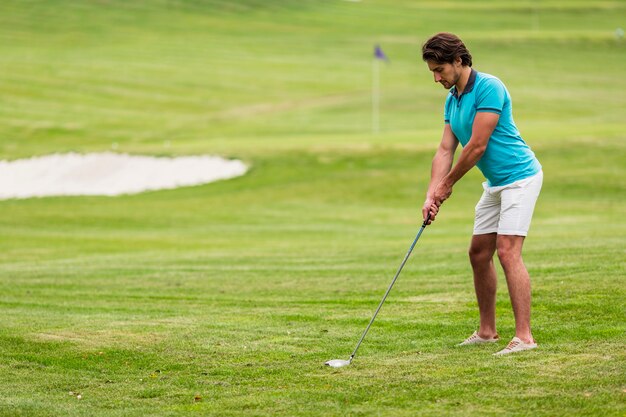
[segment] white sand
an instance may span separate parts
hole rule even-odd
[[[135,156],[107,152],[82,155],[77,153],[57,154],[12,161],[0,161],[0,199],[71,195],[98,195],[111,196],[137,193],[150,190],[169,189],[186,186],[197,185],[244,175],[247,170],[246,165],[237,160],[228,160],[214,156],[193,156],[170,158]]]

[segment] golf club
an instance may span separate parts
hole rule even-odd
[[[356,354],[356,353],[370,328],[382,306],[384,302],[391,290],[410,255],[431,217],[429,212],[408,251],[395,275],[369,323],[362,335],[353,352],[349,359],[350,360],[335,359],[325,362],[325,365],[335,368],[344,367],[350,365]]]

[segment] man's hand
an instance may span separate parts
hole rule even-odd
[[[449,198],[452,193],[452,185],[449,181],[444,178],[437,186],[434,191],[432,198],[433,201],[436,206],[439,207],[443,204],[443,202]]]
[[[424,204],[422,209],[423,219],[425,221],[427,217],[430,212],[430,217],[428,222],[427,225],[431,224],[434,221],[439,209],[432,198],[427,198]]]

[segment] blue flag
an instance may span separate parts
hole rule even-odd
[[[384,60],[382,61],[389,62],[389,60],[388,58],[382,50],[380,46],[378,45],[376,45],[374,49],[374,55],[375,59]]]

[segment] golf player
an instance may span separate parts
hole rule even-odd
[[[444,106],[444,128],[441,142],[432,162],[431,177],[423,209],[424,220],[430,214],[429,224],[434,221],[442,204],[452,195],[453,185],[476,165],[487,179],[483,184],[483,193],[475,208],[474,228],[469,253],[480,316],[480,328],[459,345],[490,343],[498,341],[495,313],[497,280],[493,257],[496,252],[505,274],[515,319],[515,336],[505,348],[494,355],[502,355],[537,348],[530,326],[531,306],[531,292],[529,275],[522,259],[522,247],[529,228],[535,204],[541,189],[543,177],[542,167],[532,151],[522,138],[512,118],[512,104],[510,95],[503,83],[497,77],[473,70],[471,55],[461,40],[452,33],[440,33],[427,40],[422,49],[422,56],[437,83],[449,90]],[[453,165],[454,155],[460,141],[463,148],[457,163]]]

